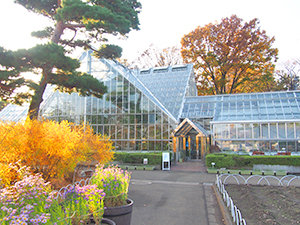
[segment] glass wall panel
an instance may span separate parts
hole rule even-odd
[[[245,138],[248,139],[252,139],[252,130],[253,124],[245,124]]]
[[[287,147],[286,145],[286,141],[279,141],[279,150],[282,151],[286,151]]]
[[[161,150],[166,151],[170,150],[169,147],[169,142],[168,141],[164,141],[162,142],[163,146],[163,149]]]
[[[223,141],[221,142],[222,144],[222,149],[225,151],[229,151],[230,149],[231,151],[230,146],[231,141]]]
[[[221,139],[222,138],[221,133],[222,135],[222,124],[216,124],[212,127],[214,127],[214,135],[215,139]]]
[[[115,139],[116,138],[115,134],[116,128],[115,129],[116,126],[115,125],[111,125],[110,130],[111,134],[110,132],[111,139]]]
[[[269,138],[268,125],[269,124],[261,124],[261,128],[262,138],[264,139],[268,139]]]
[[[245,137],[244,128],[244,124],[236,124],[237,128],[238,136],[239,139],[244,139]]]
[[[270,149],[270,145],[269,147],[270,143],[269,141],[261,141],[261,148],[259,148],[263,151],[269,151]]]
[[[287,123],[287,138],[295,138],[294,125],[294,123]]]
[[[287,144],[287,151],[292,152],[294,152],[296,148],[295,145],[295,141],[288,141]]]
[[[251,141],[246,141],[245,144],[245,149],[243,149],[247,152],[249,152],[253,150],[254,149],[253,144],[253,142]]]
[[[155,141],[149,141],[149,150],[152,151],[156,150],[155,147]]]
[[[256,139],[260,138],[260,124],[253,124],[253,130],[254,138]]]
[[[271,151],[279,151],[279,145],[278,141],[273,141],[269,142],[271,143]]]
[[[223,124],[222,127],[222,135],[223,139],[229,139],[229,124]]]
[[[149,125],[149,139],[155,139],[155,126],[153,125]]]
[[[273,139],[278,138],[277,135],[277,124],[275,123],[271,123],[270,126],[270,138]]]
[[[295,123],[296,129],[296,138],[299,139],[300,139],[300,123]]]
[[[109,135],[110,131],[109,133],[109,125],[103,126],[104,129],[103,134],[108,135]]]
[[[134,125],[130,125],[129,127],[130,131],[130,135],[129,139],[135,139],[135,126]]]
[[[286,138],[286,136],[285,123],[280,123],[279,122],[278,127],[279,138]]]
[[[143,142],[139,141],[135,141],[135,149],[134,150],[140,151],[141,149],[141,145],[142,147],[141,143]]]
[[[148,145],[148,141],[142,141],[142,151],[147,151],[149,149]]]
[[[237,138],[236,129],[236,124],[230,124],[230,139],[234,139]]]
[[[142,131],[141,125],[137,125],[136,128],[136,139],[139,140],[141,139],[141,135]]]
[[[156,125],[156,139],[161,139],[162,137],[162,132],[161,125]]]

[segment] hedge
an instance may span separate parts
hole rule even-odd
[[[245,155],[239,155],[218,153],[216,154],[208,154],[205,159],[205,163],[207,167],[212,167],[211,163],[214,162],[215,164],[214,168],[252,168],[254,164],[273,165],[283,165],[296,166],[300,166],[300,156],[280,156],[274,155],[276,156],[258,155],[253,156]]]
[[[148,165],[161,165],[162,161],[162,152],[144,153],[137,153],[119,152],[115,152],[114,156],[114,160],[120,162],[121,162],[124,164],[128,163],[133,164],[143,164],[144,157],[148,159]],[[171,158],[171,153],[170,156]]]

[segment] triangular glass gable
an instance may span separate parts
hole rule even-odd
[[[81,123],[90,124],[97,133],[105,134],[111,137],[115,144],[116,150],[125,150],[156,151],[169,150],[169,144],[171,132],[176,128],[176,120],[168,111],[140,81],[127,69],[120,64],[111,60],[99,59],[94,58],[85,53],[81,58],[81,70],[90,71],[92,75],[102,80],[108,88],[108,92],[100,99],[93,97],[80,97],[77,93],[67,94],[56,92],[51,95],[50,98],[45,100],[45,103],[40,112],[42,117],[59,121],[64,120],[68,120],[77,123]]]
[[[145,70],[136,70],[134,71],[137,75],[138,78],[153,94],[166,108],[178,121],[184,102],[185,96],[197,96],[197,91],[194,79],[193,70],[193,64],[188,64],[186,65],[180,65],[165,67],[161,67],[153,68]]]

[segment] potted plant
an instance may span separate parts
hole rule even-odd
[[[99,189],[103,189],[105,193],[104,201],[104,206],[105,208],[103,217],[111,219],[118,225],[130,225],[131,221],[131,217],[133,206],[133,201],[128,198],[128,191],[130,179],[131,177],[129,171],[124,171],[117,166],[112,166],[104,167],[104,165],[97,165],[94,173],[90,180],[90,184],[96,184]]]
[[[71,185],[61,189],[61,191],[52,191],[50,183],[45,181],[40,174],[30,174],[29,168],[23,167],[16,172],[19,174],[20,180],[11,185],[4,187],[0,189],[0,224],[4,225],[15,224],[54,224],[58,225],[97,224],[103,224],[116,225],[113,221],[104,219],[102,218],[104,210],[104,206],[103,199],[105,194],[102,190],[98,189],[96,185],[88,185],[81,187]]]

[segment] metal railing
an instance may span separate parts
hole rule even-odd
[[[216,176],[216,184],[221,194],[226,205],[229,209],[234,223],[238,225],[246,225],[246,221],[242,217],[241,211],[236,207],[232,199],[227,192],[225,188],[224,184],[234,184],[241,185],[239,184],[245,185],[249,184],[256,185],[260,185],[279,186],[286,187],[293,186],[300,187],[300,176],[290,175],[286,175],[281,177],[271,176],[255,175],[247,176],[243,176],[239,174],[222,174]]]
[[[233,222],[237,224],[238,225],[246,225],[246,221],[242,217],[241,211],[236,207],[233,201],[225,189],[222,179],[219,178],[223,175],[217,175],[217,177],[216,184],[221,194],[226,205],[229,209],[231,213],[231,216],[233,220]],[[229,174],[232,175],[234,174]]]

